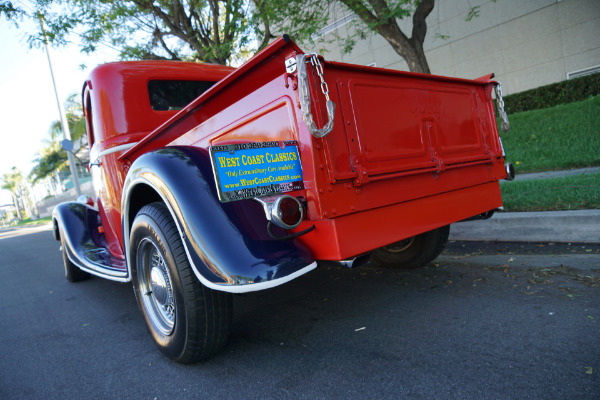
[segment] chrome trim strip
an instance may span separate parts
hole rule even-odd
[[[135,146],[139,142],[134,142],[132,143],[131,143],[120,145],[98,152],[97,158],[99,158],[106,155],[125,150],[127,150]]]
[[[316,268],[318,263],[315,260],[314,262],[303,268],[285,277],[263,282],[255,283],[244,285],[238,285],[234,286],[228,285],[225,286],[221,285],[213,285],[215,290],[219,290],[232,293],[246,293],[256,291],[263,290],[275,287],[288,282]]]
[[[126,272],[116,272],[113,274],[108,274],[109,269],[102,265],[90,262],[89,260],[83,259],[75,259],[71,255],[71,251],[67,249],[67,256],[69,260],[78,266],[82,270],[96,276],[109,280],[119,282],[128,282],[132,279],[129,274],[129,270]]]

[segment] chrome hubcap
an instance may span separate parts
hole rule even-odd
[[[154,296],[159,304],[164,307],[166,305],[168,298],[168,291],[165,277],[162,270],[158,267],[153,267],[151,271],[151,288],[153,296]]]
[[[169,272],[163,257],[156,245],[150,239],[143,239],[138,246],[137,260],[138,276],[143,305],[150,320],[154,328],[164,335],[170,335],[173,331],[175,323],[175,301],[173,293],[172,283]]]

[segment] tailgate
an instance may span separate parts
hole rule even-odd
[[[339,111],[335,116],[343,121],[336,121],[337,126],[343,126],[343,135],[338,128],[325,138],[331,183],[349,179],[359,179],[354,185],[388,177],[442,171],[447,169],[493,162],[496,157],[501,156],[491,99],[492,83],[439,77],[333,63],[325,63],[326,78],[331,84],[335,83]]]

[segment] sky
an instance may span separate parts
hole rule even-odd
[[[11,171],[12,167],[16,165],[26,177],[34,165],[34,160],[43,146],[43,140],[48,137],[49,128],[52,122],[60,119],[46,53],[43,48],[29,49],[26,39],[27,33],[39,30],[39,25],[27,20],[19,21],[19,30],[0,16],[0,176]],[[80,93],[85,79],[93,67],[99,64],[117,60],[117,52],[101,45],[97,52],[90,56],[81,53],[77,45],[73,44],[62,48],[49,48],[60,99],[62,103],[73,93]],[[0,205],[12,203],[11,194],[6,190],[0,190]],[[86,65],[82,70],[81,65]]]

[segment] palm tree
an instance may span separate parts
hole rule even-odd
[[[16,210],[18,220],[22,220],[23,218],[20,208],[19,202],[19,198],[22,194],[22,187],[23,177],[20,171],[16,167],[12,167],[12,173],[4,174],[2,178],[3,183],[1,187],[2,189],[6,189],[11,191],[13,199],[13,203]]]
[[[34,160],[37,164],[30,173],[29,177],[33,183],[53,174],[55,172],[67,167],[67,155],[61,147],[59,142],[63,135],[62,129],[60,121],[54,121],[50,126],[48,134],[49,138],[45,140],[46,144],[40,151],[40,155]],[[80,147],[87,145],[86,127],[81,104],[78,100],[78,94],[72,94],[65,103],[66,117],[72,140],[81,142]]]

